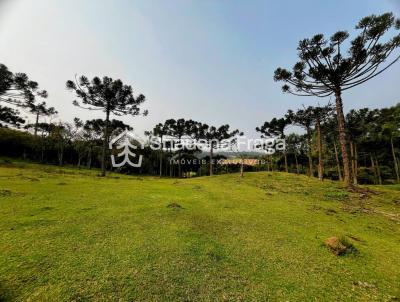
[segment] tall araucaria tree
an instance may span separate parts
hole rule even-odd
[[[102,110],[105,114],[105,123],[103,139],[103,144],[101,166],[101,175],[105,177],[106,171],[106,157],[109,135],[108,129],[109,127],[110,115],[113,114],[119,116],[128,115],[135,116],[140,114],[140,106],[145,100],[145,96],[141,94],[134,98],[132,87],[128,85],[125,85],[120,79],[114,80],[109,77],[104,77],[101,79],[98,77],[94,77],[90,82],[86,76],[82,76],[77,80],[73,81],[69,80],[66,84],[67,89],[75,92],[77,97],[82,101],[80,102],[74,99],[73,104],[82,108],[90,110]],[[147,115],[147,109],[142,114]]]
[[[274,80],[286,82],[282,88],[283,92],[301,96],[308,96],[325,97],[335,95],[335,100],[340,142],[344,168],[344,180],[347,186],[351,186],[351,174],[347,147],[348,145],[346,134],[345,119],[343,111],[342,92],[364,83],[382,73],[400,59],[400,54],[394,55],[394,51],[400,46],[400,36],[397,32],[400,28],[400,20],[395,18],[391,12],[380,15],[371,15],[360,20],[355,28],[361,32],[350,43],[350,47],[345,51],[345,41],[350,37],[347,31],[337,31],[328,41],[322,34],[318,34],[310,39],[301,40],[297,49],[300,61],[295,64],[292,71],[280,68],[275,71]],[[388,32],[396,31],[395,35],[391,38],[387,38]]]

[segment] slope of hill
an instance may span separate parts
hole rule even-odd
[[[256,301],[274,300],[295,301],[325,300],[329,301],[380,300],[400,299],[400,187],[371,188],[374,192],[359,193],[345,191],[338,183],[327,181],[322,183],[306,177],[280,173],[249,173],[241,180],[238,175],[227,175],[189,179],[164,179],[111,175],[106,178],[97,178],[94,172],[24,164],[0,167],[0,301],[69,301],[73,300],[114,301]],[[345,237],[357,250],[344,256],[335,256],[324,245],[324,241],[331,236]]]

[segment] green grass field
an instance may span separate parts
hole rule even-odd
[[[326,181],[321,184],[317,180],[285,173],[249,173],[241,180],[237,174],[189,179],[162,179],[111,174],[106,178],[97,177],[95,172],[26,164],[11,164],[0,167],[0,301],[270,301],[397,301],[400,297],[400,187],[371,187],[377,194],[348,193],[336,182]],[[341,257],[333,255],[324,245],[325,239],[332,236],[346,237],[358,251]]]

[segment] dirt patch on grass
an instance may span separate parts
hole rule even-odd
[[[174,202],[169,204],[168,203],[167,208],[176,209],[185,209],[179,204]]]
[[[332,215],[337,214],[337,211],[333,209],[329,208],[325,210],[325,213],[328,215]]]

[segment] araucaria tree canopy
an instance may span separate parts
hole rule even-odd
[[[80,102],[74,99],[73,104],[88,110],[102,110],[105,114],[105,123],[103,140],[102,161],[102,176],[105,176],[106,168],[105,164],[106,152],[109,135],[109,131],[110,113],[119,116],[127,115],[134,116],[140,114],[140,106],[145,100],[145,96],[141,94],[134,98],[132,86],[126,85],[119,79],[115,80],[109,77],[104,77],[101,79],[98,77],[94,77],[90,82],[86,76],[81,76],[79,80],[73,81],[69,80],[66,84],[67,89],[75,92],[77,97],[82,101]],[[144,110],[142,114],[147,115],[147,110]]]

